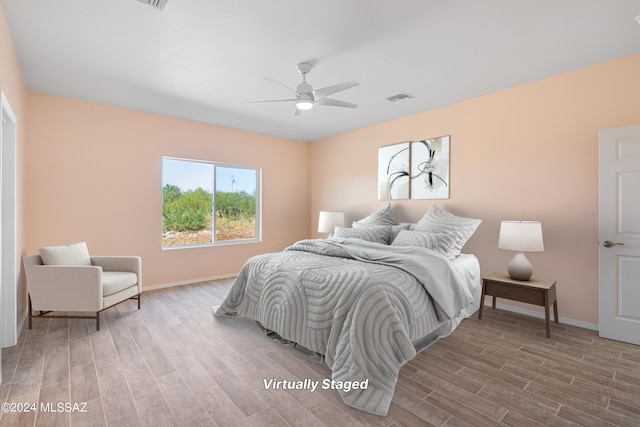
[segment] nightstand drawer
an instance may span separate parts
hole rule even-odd
[[[515,286],[503,283],[499,283],[487,281],[486,284],[485,295],[493,296],[521,302],[544,306],[545,304],[545,299],[544,292],[538,289],[532,289]]]

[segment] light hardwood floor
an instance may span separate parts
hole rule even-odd
[[[266,391],[263,379],[330,379],[329,368],[263,335],[252,321],[240,318],[212,318],[211,307],[225,296],[230,280],[144,292],[140,311],[132,300],[103,312],[100,332],[91,320],[35,319],[33,330],[24,329],[17,346],[2,350],[3,384],[0,388],[0,402],[9,402],[16,410],[20,404],[37,404],[38,412],[1,413],[0,426],[168,426],[239,426],[262,425],[486,426],[501,425],[524,426],[535,425],[640,426],[640,347],[599,338],[595,332],[561,324],[552,326],[552,339],[545,338],[544,321],[499,310],[486,309],[482,322],[475,318],[465,319],[453,335],[429,347],[402,368],[388,417],[374,416],[346,406],[334,391]],[[85,412],[41,412],[40,403],[56,408],[56,403],[83,404]]]

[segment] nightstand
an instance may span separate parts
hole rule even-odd
[[[550,339],[550,308],[553,304],[554,320],[557,325],[558,321],[558,313],[556,291],[556,281],[537,277],[533,277],[528,281],[513,280],[505,273],[495,272],[482,278],[483,286],[478,318],[482,320],[482,315],[484,307],[485,295],[493,297],[492,309],[496,308],[496,300],[498,297],[545,307],[546,336]]]

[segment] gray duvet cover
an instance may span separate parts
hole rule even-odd
[[[365,389],[338,390],[344,402],[361,410],[380,415],[386,415],[393,395],[400,367],[416,355],[414,343],[432,332],[475,302],[464,275],[454,268],[448,259],[428,249],[390,246],[353,239],[330,239],[326,240],[301,240],[282,252],[253,257],[243,267],[222,304],[214,309],[214,315],[238,314],[255,320],[284,338],[325,356],[324,360],[331,370],[333,381],[367,384]]]

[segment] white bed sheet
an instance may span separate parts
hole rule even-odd
[[[439,339],[450,335],[464,319],[473,315],[479,308],[482,289],[480,266],[477,257],[471,254],[461,254],[455,258],[452,262],[456,272],[461,278],[461,282],[465,284],[469,292],[473,297],[473,303],[460,311],[458,315],[448,320],[436,330],[424,337],[413,342],[414,346],[418,352],[424,349],[435,342]]]

